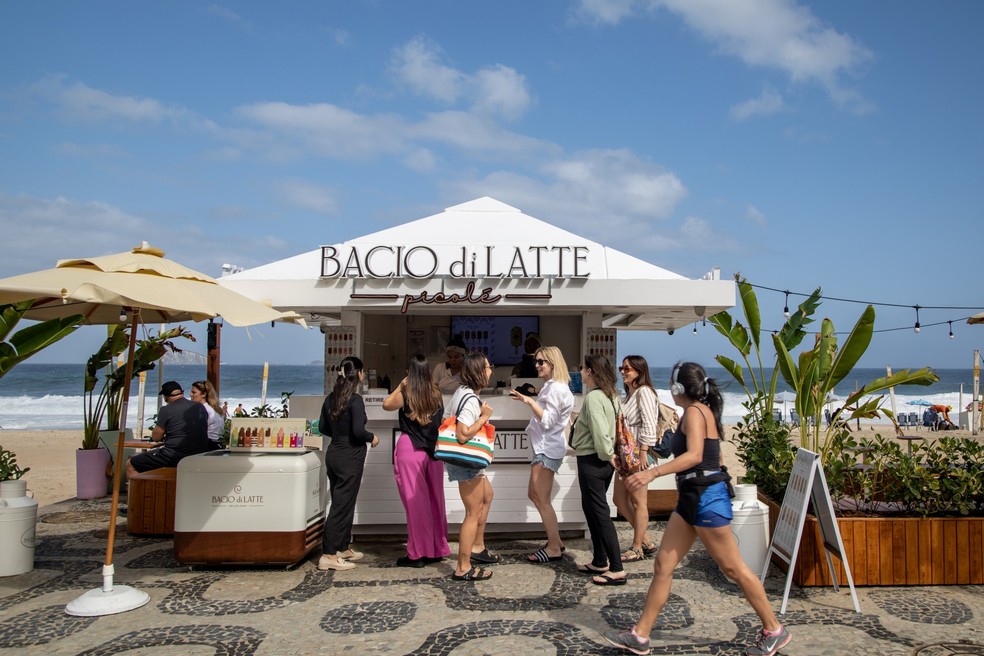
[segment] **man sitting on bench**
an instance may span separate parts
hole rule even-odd
[[[130,458],[126,468],[128,476],[164,467],[176,467],[179,461],[187,456],[210,451],[211,445],[207,434],[208,416],[203,404],[192,401],[184,397],[183,388],[175,381],[167,381],[161,388],[159,395],[164,397],[166,405],[160,409],[151,438],[153,442],[163,442],[162,446],[139,453]]]

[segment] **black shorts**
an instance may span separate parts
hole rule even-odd
[[[164,446],[144,451],[131,457],[130,463],[137,472],[144,472],[164,467],[176,467],[182,456],[177,452]]]

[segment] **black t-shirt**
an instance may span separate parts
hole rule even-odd
[[[358,394],[353,394],[337,420],[330,417],[330,410],[333,392],[324,401],[319,420],[319,431],[324,435],[332,438],[330,446],[337,448],[366,448],[366,444],[372,441],[374,436],[372,432],[366,429],[367,417],[363,398]]]
[[[440,404],[430,418],[429,422],[423,425],[409,418],[409,408],[405,401],[403,406],[398,413],[400,431],[408,435],[411,441],[416,448],[425,450],[433,460],[439,428],[442,422],[444,407]]]
[[[156,425],[164,429],[164,446],[184,455],[201,453],[209,450],[210,446],[207,432],[208,426],[208,416],[203,404],[195,402],[185,398],[181,398],[165,405],[159,411]]]

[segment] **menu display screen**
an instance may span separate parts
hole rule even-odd
[[[463,340],[469,352],[478,352],[484,354],[494,366],[520,364],[524,350],[524,342],[529,333],[539,333],[539,318],[535,316],[493,316],[451,316],[451,336],[459,335]]]

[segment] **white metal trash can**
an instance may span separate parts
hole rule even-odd
[[[36,539],[36,525],[38,509],[38,503],[26,489],[26,481],[17,480],[0,481],[0,576],[8,576],[26,573],[33,570]]]
[[[731,527],[739,548],[742,558],[756,576],[761,576],[769,546],[769,515],[768,506],[757,500],[757,486],[750,484],[740,484],[734,486],[736,496],[732,501],[733,518]]]

